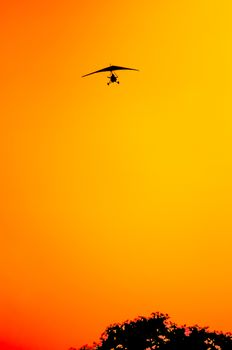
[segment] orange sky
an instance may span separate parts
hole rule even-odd
[[[178,323],[197,323],[225,331],[231,330],[232,294],[231,272],[232,194],[232,151],[231,94],[232,90],[231,1],[220,0],[114,1],[10,0],[1,4],[0,17],[1,66],[0,145],[1,152],[0,251],[1,277],[0,300],[0,343],[4,350],[60,350],[96,340],[108,324],[157,311],[166,312]],[[80,76],[111,64],[138,68],[140,72],[123,72],[119,73],[120,85],[107,86],[107,73],[83,78]]]

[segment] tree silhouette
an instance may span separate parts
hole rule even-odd
[[[190,326],[179,326],[169,320],[169,316],[166,314],[155,312],[157,313],[152,313],[150,317],[144,317],[140,316],[132,321],[126,321],[122,323],[115,323],[106,328],[103,334],[101,335],[99,343],[94,343],[93,346],[84,345],[78,350],[162,350],[232,350],[232,333],[213,332],[208,330],[208,327],[199,327],[198,325]]]

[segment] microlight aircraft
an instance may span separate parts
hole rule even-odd
[[[107,86],[108,85],[112,83],[116,83],[119,84],[118,77],[116,73],[113,71],[120,70],[131,70],[138,71],[138,69],[124,67],[111,65],[110,66],[93,72],[87,74],[82,76],[83,77],[84,77],[97,73],[103,72],[107,72],[109,71],[111,73],[109,77],[108,75],[109,82],[108,80]]]

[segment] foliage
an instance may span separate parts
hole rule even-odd
[[[131,321],[126,321],[122,323],[116,323],[109,326],[101,336],[98,344],[95,343],[92,347],[85,345],[78,350],[162,350],[232,350],[232,333],[215,332],[209,331],[207,327],[199,327],[198,325],[190,326],[178,326],[174,323],[170,321],[168,315],[156,312],[152,314],[149,318],[141,316]]]

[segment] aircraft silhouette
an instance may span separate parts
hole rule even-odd
[[[110,66],[93,72],[84,75],[81,77],[85,77],[96,73],[105,72],[109,71],[111,74],[108,78],[110,79],[108,83],[106,84],[108,85],[112,83],[116,83],[119,84],[118,77],[116,74],[117,73],[112,73],[116,70],[131,70],[138,71],[138,69],[124,67],[111,65]]]

